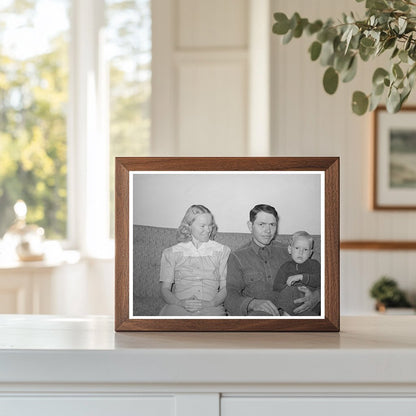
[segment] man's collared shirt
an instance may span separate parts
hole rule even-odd
[[[273,282],[278,270],[280,266],[290,258],[286,245],[276,241],[264,247],[260,247],[253,241],[231,253],[228,260],[227,273],[227,297],[225,301],[225,307],[230,315],[239,316],[246,316],[248,304],[254,299],[261,299],[274,300],[276,295],[273,291]]]

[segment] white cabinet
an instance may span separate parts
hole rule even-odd
[[[416,398],[391,398],[387,399],[381,398],[331,398],[327,397],[315,398],[298,398],[248,397],[224,397],[221,401],[221,416],[251,416],[255,415],[268,416],[284,415],[335,416],[367,415],[368,416],[390,416],[395,414],[402,416],[414,416],[416,413]]]
[[[344,416],[358,415],[379,416],[416,416],[416,316],[341,317],[341,333],[115,333],[113,320],[106,317],[82,317],[75,318],[41,315],[0,315],[0,415],[15,416],[83,415],[93,416],[132,415],[161,416],[273,416],[277,415]]]
[[[64,416],[132,416],[142,415],[151,416],[175,416],[175,399],[172,395],[169,397],[165,396],[145,397],[104,397],[91,395],[87,397],[71,396],[50,396],[46,395],[39,397],[30,397],[0,398],[0,405],[1,413],[8,416],[51,416],[55,415]]]

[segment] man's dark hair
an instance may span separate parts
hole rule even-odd
[[[265,204],[258,204],[251,210],[249,214],[250,222],[254,224],[256,217],[259,212],[264,212],[270,214],[272,214],[276,219],[277,222],[279,218],[276,209],[272,206]]]

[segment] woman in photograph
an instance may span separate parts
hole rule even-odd
[[[162,254],[160,276],[161,294],[166,303],[159,315],[168,316],[225,316],[224,301],[226,294],[227,259],[230,253],[230,248],[214,241],[213,240],[216,234],[217,228],[214,218],[209,209],[202,205],[193,205],[187,209],[177,232],[177,244],[164,250]]]

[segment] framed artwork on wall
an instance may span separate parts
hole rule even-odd
[[[405,107],[399,113],[393,114],[388,113],[385,107],[379,107],[374,111],[373,120],[374,128],[373,153],[374,157],[373,192],[373,209],[378,210],[416,210],[416,107]]]
[[[339,159],[335,157],[309,158],[133,158],[116,158],[116,210],[115,327],[115,331],[339,331]]]

